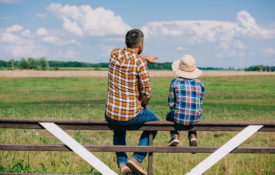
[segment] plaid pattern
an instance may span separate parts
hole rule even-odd
[[[168,100],[169,107],[170,105],[171,110],[174,110],[174,119],[176,123],[184,125],[191,125],[195,122],[199,120],[199,119],[202,114],[202,110],[201,108],[202,102],[204,95],[204,86],[202,82],[198,79],[193,79],[177,78],[171,81]]]
[[[111,53],[111,57],[109,61],[108,82],[108,90],[107,97],[106,108],[105,112],[108,117],[115,120],[123,121],[127,121],[132,119],[142,110],[141,103],[141,94],[146,95],[149,99],[151,95],[151,86],[149,80],[148,67],[147,69],[146,60],[139,55],[135,53],[129,48],[120,49],[114,49]]]

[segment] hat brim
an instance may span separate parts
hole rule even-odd
[[[174,73],[179,76],[185,78],[191,78],[189,79],[198,78],[202,73],[202,71],[197,68],[193,71],[192,72],[182,71],[179,69],[180,60],[175,61],[172,65],[172,67],[173,73]]]

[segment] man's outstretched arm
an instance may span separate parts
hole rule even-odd
[[[150,56],[144,56],[142,57],[146,59],[145,60],[151,63],[158,63],[154,60],[158,59],[158,57]]]

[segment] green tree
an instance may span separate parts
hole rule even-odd
[[[12,70],[14,69],[14,65],[15,61],[14,59],[10,59],[9,62],[9,64]]]
[[[24,69],[29,69],[29,64],[27,60],[23,57],[19,62],[19,68]]]
[[[29,65],[29,69],[37,69],[38,67],[38,61],[35,59],[31,57],[29,57],[28,60]]]
[[[265,66],[263,65],[256,65],[255,67],[255,71],[264,71],[265,70]]]
[[[1,60],[0,61],[0,69],[2,69],[8,67],[8,62]]]
[[[44,57],[43,57],[39,59],[39,65],[41,70],[47,70],[49,67],[48,60]]]

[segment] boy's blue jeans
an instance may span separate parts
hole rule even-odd
[[[148,121],[159,121],[159,120],[150,110],[144,109],[142,110],[141,110],[139,114],[131,120],[127,121],[119,121],[111,119],[105,114],[105,118],[109,124],[116,124],[125,126],[138,125]],[[113,138],[113,144],[116,145],[126,145],[126,141],[125,138],[126,134],[126,130],[113,130],[114,133]],[[153,132],[153,138],[155,138],[157,131],[144,131],[141,136],[139,142],[138,146],[145,146],[149,145],[149,132]],[[127,162],[127,156],[126,152],[116,152],[118,166],[122,163],[126,164]],[[142,162],[145,157],[147,153],[146,152],[144,153],[135,153],[134,152],[133,157],[140,162]]]
[[[166,119],[168,121],[170,121],[175,122],[174,117],[174,111],[172,110],[167,114]],[[172,139],[173,139],[175,135],[179,135],[179,132],[175,131],[170,131],[171,140]],[[196,131],[188,131],[188,139],[192,138],[191,137],[191,134],[194,134],[197,138],[197,134]]]

